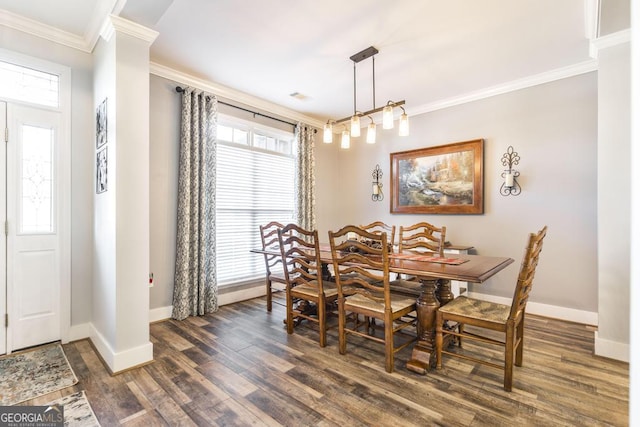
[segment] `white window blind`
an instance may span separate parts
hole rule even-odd
[[[261,246],[259,226],[272,221],[288,223],[293,221],[294,209],[294,158],[291,152],[293,141],[293,135],[270,135],[263,130],[256,130],[249,128],[233,129],[233,126],[219,125],[217,159],[216,196],[216,247],[218,284],[222,286],[262,278],[265,274],[264,260],[262,256],[250,252],[250,250]],[[230,132],[229,127],[241,134],[247,131],[249,144],[234,137],[234,132]],[[264,147],[267,140],[272,142],[269,148],[288,152],[287,154],[255,147]]]

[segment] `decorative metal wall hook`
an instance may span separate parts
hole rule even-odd
[[[501,161],[503,165],[508,168],[501,174],[503,182],[500,188],[500,194],[504,196],[512,195],[516,196],[521,193],[521,187],[516,179],[521,175],[517,170],[513,169],[513,165],[518,165],[520,160],[518,153],[514,151],[512,146],[509,146],[506,153],[503,154]]]
[[[382,190],[383,185],[381,179],[383,174],[381,169],[378,163],[372,173],[373,180],[372,185],[372,197],[371,195],[373,201],[383,201],[384,197]]]

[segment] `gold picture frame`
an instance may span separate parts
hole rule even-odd
[[[483,159],[484,139],[467,141],[395,153],[390,153],[391,186],[390,213],[425,214],[483,214]]]

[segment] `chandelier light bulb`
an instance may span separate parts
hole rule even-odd
[[[351,117],[351,125],[350,129],[351,131],[350,133],[352,137],[359,137],[360,135],[360,118],[359,116],[354,114],[355,115]]]
[[[344,149],[349,149],[350,147],[350,135],[348,131],[346,130],[345,129],[342,133],[341,142],[341,148]]]
[[[324,125],[323,136],[323,143],[332,143],[333,141],[333,134],[332,123],[328,122]]]
[[[368,126],[366,139],[366,143],[371,144],[375,144],[376,140],[376,124],[372,121]]]
[[[388,105],[383,108],[383,129],[391,129],[394,127],[393,108],[391,105]]]
[[[402,115],[400,116],[399,123],[399,136],[408,136],[409,134],[409,122],[407,114],[403,111]]]

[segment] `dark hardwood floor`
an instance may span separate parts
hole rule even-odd
[[[381,345],[351,337],[347,347],[348,355],[339,355],[337,348],[337,329],[329,330],[327,348],[318,347],[316,330],[303,323],[290,337],[283,326],[284,308],[276,303],[272,313],[266,313],[264,297],[223,307],[214,315],[182,321],[167,320],[150,325],[155,362],[114,376],[109,375],[88,340],[66,344],[64,350],[79,380],[78,384],[56,394],[63,395],[84,389],[102,426],[205,425],[373,426],[514,426],[518,425],[565,426],[628,425],[628,364],[593,356],[593,327],[528,315],[526,324],[524,366],[514,370],[514,392],[503,391],[501,371],[458,359],[444,358],[444,368],[422,376],[407,371],[404,366],[410,355],[410,348],[397,354],[394,374],[387,374],[384,369],[384,351]],[[470,342],[465,344],[465,351],[482,351],[492,358],[501,357],[496,352]],[[47,395],[29,402],[37,405],[58,396]]]

